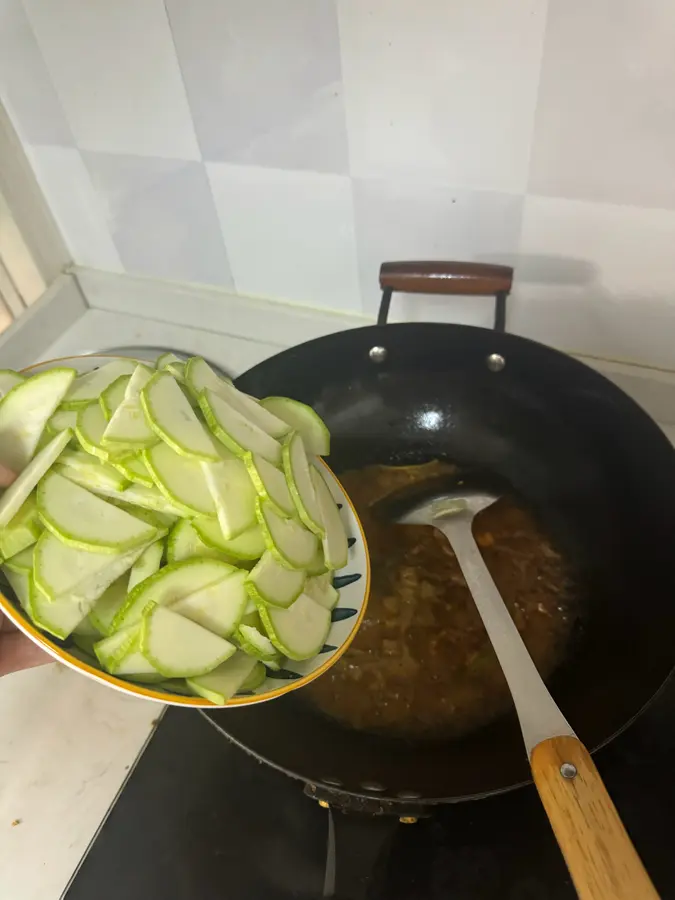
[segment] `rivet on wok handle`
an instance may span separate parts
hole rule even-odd
[[[378,345],[379,346],[373,346],[369,351],[369,358],[375,363],[380,364],[384,362],[387,358],[388,352],[386,348]]]
[[[386,262],[381,265],[379,280],[383,294],[377,321],[378,325],[386,324],[393,292],[464,296],[495,296],[494,329],[499,332],[505,332],[506,299],[511,289],[513,276],[513,268],[505,266],[466,262],[434,261],[406,261],[402,262]]]
[[[568,779],[572,779],[576,777],[577,773],[577,769],[572,763],[564,762],[560,767],[560,772],[563,778]]]
[[[489,370],[496,373],[502,371],[506,365],[506,361],[504,357],[497,353],[491,353],[486,359],[486,364]]]

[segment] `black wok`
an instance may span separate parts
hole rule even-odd
[[[238,378],[237,387],[257,396],[286,395],[311,404],[325,420],[332,433],[331,467],[337,472],[374,463],[407,464],[441,458],[490,472],[511,485],[531,506],[572,565],[590,604],[582,633],[575,636],[569,654],[549,682],[551,692],[582,741],[595,749],[627,725],[657,692],[675,664],[675,574],[672,549],[675,538],[675,451],[656,424],[615,385],[577,360],[539,344],[504,332],[505,304],[512,273],[506,268],[444,263],[383,265],[380,281],[385,291],[379,324],[315,339],[274,356]],[[273,703],[207,714],[233,740],[264,761],[307,783],[310,792],[342,808],[415,815],[430,805],[479,797],[512,788],[528,780],[529,769],[515,715],[508,716],[459,740],[415,745],[349,730],[317,715],[292,692]],[[444,324],[385,324],[392,289],[409,292],[496,295],[496,330]]]

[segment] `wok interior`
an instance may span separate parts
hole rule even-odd
[[[377,342],[373,328],[331,336],[286,352],[249,372],[239,386],[258,395],[283,393],[312,404],[323,417],[334,435],[330,462],[336,473],[372,464],[404,465],[442,458],[490,473],[526,500],[569,564],[589,603],[583,632],[549,682],[552,693],[581,739],[592,748],[605,741],[637,714],[665,680],[675,660],[675,567],[672,563],[675,534],[675,453],[658,428],[642,411],[604,378],[572,359],[521,338],[457,326],[387,326],[391,363],[381,369],[368,364],[367,348]],[[352,731],[317,715],[291,693],[264,706],[210,714],[237,742],[294,775],[364,794],[374,782],[388,798],[416,795],[428,800],[459,799],[508,788],[528,778],[528,766],[514,713],[462,738],[420,745]],[[506,370],[497,374],[487,371],[485,355],[497,351],[507,358]]]

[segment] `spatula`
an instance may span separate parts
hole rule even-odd
[[[472,533],[472,523],[475,516],[498,499],[496,494],[459,488],[414,499],[412,494],[389,505],[389,516],[399,523],[430,525],[441,531],[451,544],[507,681],[520,723],[534,781],[579,896],[584,900],[652,900],[658,896],[590,756],[548,691],[527,650],[483,559]]]

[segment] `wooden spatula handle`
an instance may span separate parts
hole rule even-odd
[[[531,754],[531,767],[536,787],[565,859],[579,897],[583,900],[658,900],[658,895],[626,831],[588,751],[576,737],[565,736],[547,739],[536,745]]]

